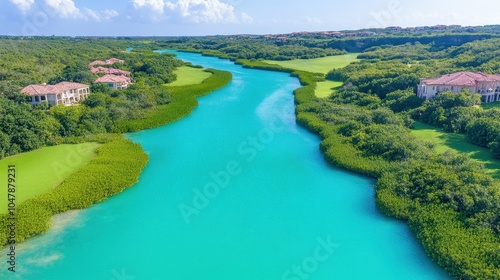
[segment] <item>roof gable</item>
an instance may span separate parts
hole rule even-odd
[[[61,82],[55,85],[39,84],[31,85],[27,86],[21,90],[21,92],[31,96],[37,95],[60,94],[66,91],[71,90],[76,90],[85,88],[89,88],[89,86],[84,84],[77,83],[71,82]]]
[[[117,75],[112,75],[108,74],[104,76],[99,78],[94,82],[97,83],[111,83],[130,82],[130,78],[129,78],[125,76]]]
[[[449,74],[436,78],[432,79],[422,79],[422,82],[431,85],[438,85],[459,86],[476,86],[480,82],[500,82],[500,75],[493,75],[487,74],[480,72],[476,73],[472,72],[459,72],[455,73]]]

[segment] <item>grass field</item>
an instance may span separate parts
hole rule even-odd
[[[468,142],[465,135],[444,132],[438,128],[418,122],[415,123],[415,128],[412,132],[415,136],[433,143],[436,145],[436,152],[442,153],[448,149],[452,149],[460,152],[469,154],[473,158],[481,162],[483,162],[488,169],[488,173],[497,179],[500,179],[500,160],[494,159],[490,150],[483,148],[477,146]]]
[[[481,107],[485,109],[498,108],[500,108],[500,101],[495,101],[497,102],[485,103],[481,104]]]
[[[44,193],[60,184],[65,178],[89,162],[95,155],[95,151],[99,144],[95,143],[85,143],[73,145],[62,145],[47,147],[33,151],[17,155],[0,160],[0,182],[2,182],[4,187],[0,190],[0,214],[7,212],[7,173],[8,165],[15,165],[16,169],[16,180],[15,184],[16,188],[15,196],[17,205],[31,197]]]
[[[343,83],[341,82],[328,81],[324,81],[322,82],[318,82],[316,85],[315,93],[316,97],[320,98],[324,98],[329,96],[337,89],[341,87],[342,87]]]
[[[204,80],[212,75],[211,73],[207,72],[206,72],[201,68],[195,68],[187,66],[182,66],[177,69],[173,72],[177,75],[177,80],[167,85],[172,86],[182,86],[187,85],[198,84],[202,82]]]
[[[306,71],[310,72],[327,74],[330,71],[335,68],[341,68],[346,66],[353,62],[359,60],[356,58],[359,54],[357,53],[351,53],[346,55],[330,56],[321,58],[311,59],[298,59],[286,61],[281,61],[267,60],[263,61],[270,64],[277,64],[283,67]]]

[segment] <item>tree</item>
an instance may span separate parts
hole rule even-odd
[[[500,122],[493,119],[487,118],[480,118],[475,120],[467,126],[467,136],[471,142],[482,147],[487,147],[491,142],[495,141],[500,133]]]
[[[493,154],[493,155],[496,159],[500,159],[500,135],[497,135],[496,139],[492,142],[489,144],[489,148],[490,148]]]
[[[395,112],[400,112],[409,110],[420,107],[423,104],[424,100],[416,96],[413,90],[400,90],[387,94],[383,101],[386,106],[389,106],[390,109]]]

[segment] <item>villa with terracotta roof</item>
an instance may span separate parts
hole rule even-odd
[[[94,61],[89,64],[90,67],[93,67],[97,65],[111,65],[115,63],[124,63],[124,60],[122,60],[115,58],[111,58],[104,61],[98,60]]]
[[[69,106],[76,104],[76,103],[85,99],[89,96],[90,92],[89,86],[84,84],[69,82],[62,82],[55,85],[39,84],[31,85],[27,86],[21,90],[21,92],[31,97],[30,103],[35,105],[45,101],[49,103],[52,106],[62,104]]]
[[[97,79],[94,83],[101,83],[106,84],[110,87],[114,89],[126,89],[131,81],[129,77],[121,75],[114,75],[108,74],[104,76]]]
[[[480,94],[482,95],[482,102],[487,103],[498,101],[500,101],[500,75],[494,75],[477,72],[479,73],[469,72],[456,72],[458,73],[448,74],[437,78],[429,79],[421,79],[417,91],[417,96],[426,99],[431,99],[441,92],[450,91],[454,93],[460,93],[464,89],[468,89],[470,92]]]
[[[95,74],[104,73],[102,74],[120,75],[129,76],[132,74],[128,71],[112,68],[107,68],[99,66],[91,69],[91,72]]]

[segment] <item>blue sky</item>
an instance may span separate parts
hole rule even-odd
[[[451,0],[421,0],[417,1],[399,0],[345,0],[341,1],[323,0],[137,0],[0,0],[0,35],[65,35],[76,36],[83,35],[116,36],[129,35],[156,36],[193,35],[287,33],[297,31],[315,31],[357,29],[368,27],[400,26],[404,27],[443,24],[476,25],[499,24],[500,0],[478,0],[471,2]]]

